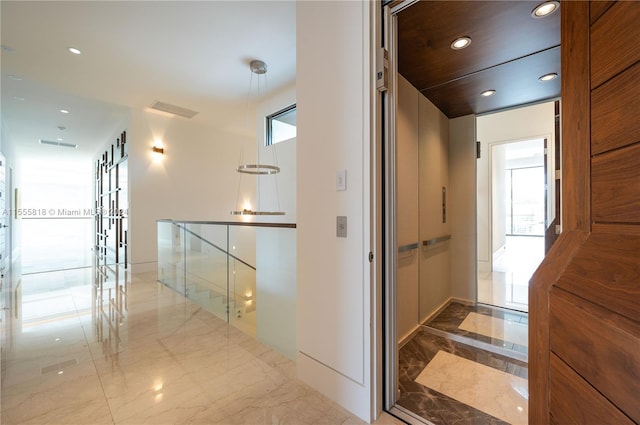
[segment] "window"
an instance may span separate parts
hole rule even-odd
[[[280,142],[289,140],[296,137],[296,119],[297,115],[296,110],[296,105],[294,104],[275,113],[266,117],[266,147]]]

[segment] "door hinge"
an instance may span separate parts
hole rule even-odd
[[[481,143],[482,142],[478,141],[476,143],[476,158],[479,159],[481,158]]]
[[[389,51],[384,48],[380,48],[377,55],[376,60],[376,87],[378,91],[383,92],[388,89],[389,75]]]
[[[555,170],[555,178],[556,180],[560,180],[561,178],[561,170]]]
[[[557,234],[557,235],[561,234],[561,225],[556,225],[555,228],[555,234]]]
[[[369,252],[368,258],[370,263],[373,262],[374,258],[374,256],[372,252]]]

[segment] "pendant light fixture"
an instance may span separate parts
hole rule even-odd
[[[273,158],[273,164],[262,163],[260,160],[260,146],[256,143],[256,163],[243,163],[243,156],[241,147],[240,162],[236,169],[239,174],[239,180],[236,205],[240,206],[240,192],[243,174],[255,175],[257,182],[256,190],[257,200],[256,209],[246,208],[239,208],[231,212],[232,215],[252,216],[263,215],[285,215],[285,212],[280,211],[280,206],[279,193],[277,181],[277,175],[280,171],[280,167],[278,166],[276,153],[274,144],[268,147],[272,152]],[[260,176],[273,176],[275,187],[275,194],[278,210],[274,211],[266,211],[260,209],[260,201],[261,197],[260,184]],[[267,66],[265,62],[258,60],[252,60],[250,64],[251,77],[250,77],[245,126],[248,121],[249,107],[249,100],[251,96],[251,88],[254,74],[257,76],[257,81],[258,99],[260,94],[260,79],[263,78],[266,91],[266,81]]]

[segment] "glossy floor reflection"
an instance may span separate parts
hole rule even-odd
[[[438,425],[527,424],[528,377],[527,355],[526,336],[528,319],[526,315],[482,306],[470,306],[457,303],[452,303],[437,316],[423,327],[399,349],[399,382],[400,394],[398,405],[417,419]]]
[[[544,258],[544,237],[526,236],[507,236],[505,245],[494,255],[493,272],[478,272],[478,302],[482,303],[525,312],[528,311],[528,290],[530,278]]]
[[[24,276],[15,298],[17,303],[10,316],[10,330],[3,354],[1,424],[16,424],[304,424],[360,424],[360,420],[295,378],[296,368],[293,362],[157,282],[155,273],[132,275],[123,270],[87,269]],[[386,414],[378,423],[399,423]]]

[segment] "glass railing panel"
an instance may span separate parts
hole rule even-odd
[[[257,307],[256,286],[256,227],[229,226],[229,244],[230,250],[229,265],[230,323],[236,327],[253,336],[256,336],[256,311]]]
[[[171,288],[185,296],[185,266],[184,249],[185,233],[183,228],[173,223],[161,221],[157,223],[158,251],[158,281]]]
[[[227,269],[228,271],[227,246],[227,225],[216,225],[188,223],[184,225],[185,235],[186,297],[193,301],[223,320],[228,321],[229,302]]]
[[[258,340],[276,349],[293,360],[296,356],[296,231],[292,228],[280,228],[262,227],[256,229],[256,266],[257,270],[256,285],[257,290],[256,295],[257,306],[256,317],[257,326],[256,331],[256,336]]]
[[[296,355],[296,239],[295,225],[272,223],[184,222],[161,220],[158,225],[158,279],[230,324],[294,360]]]

